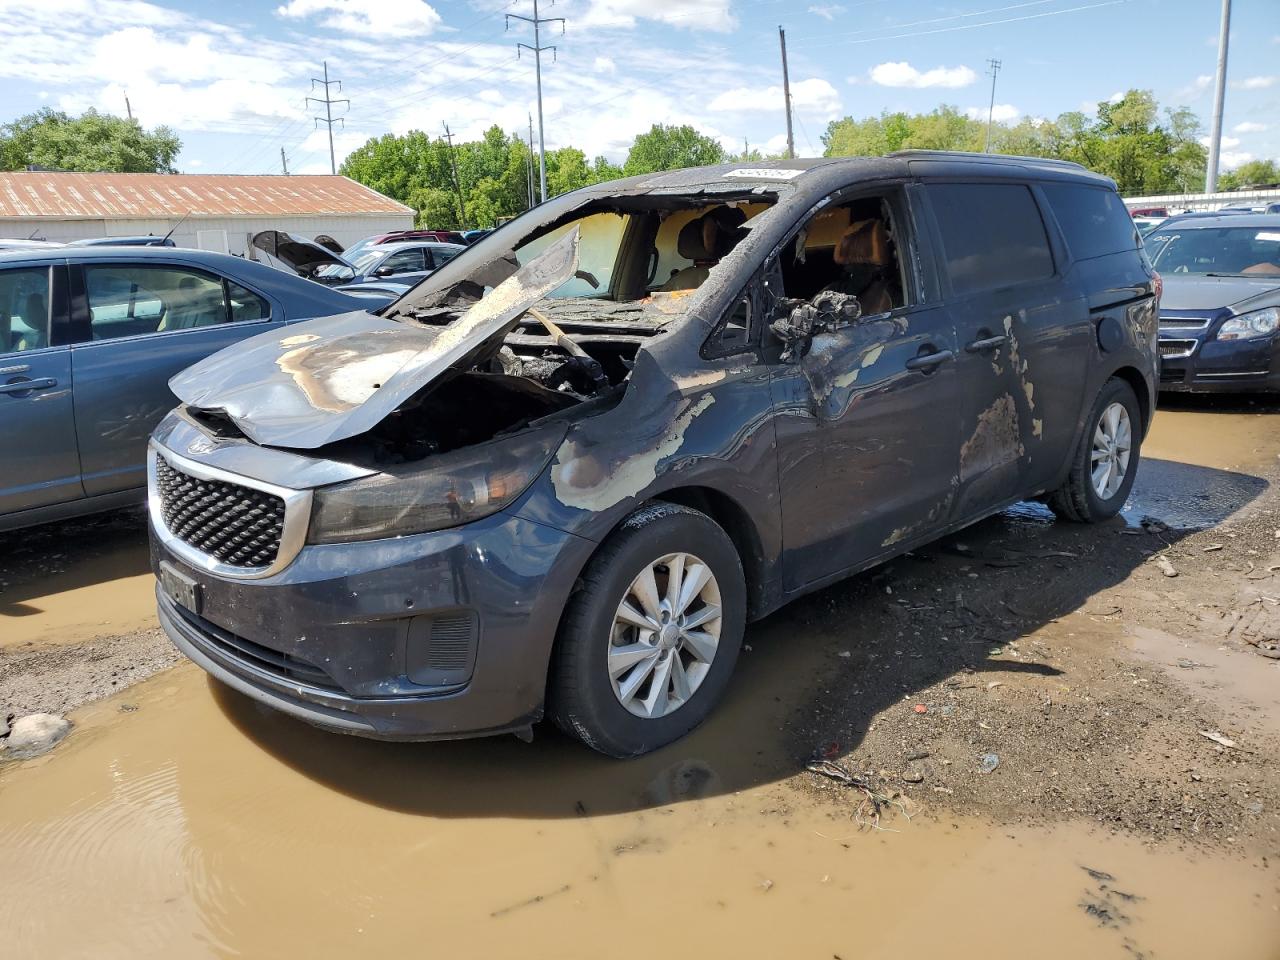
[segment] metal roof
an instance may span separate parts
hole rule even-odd
[[[195,174],[83,173],[19,171],[0,173],[0,217],[63,219],[160,219],[180,217],[293,216],[412,214],[412,209],[346,177],[326,175],[247,175]]]

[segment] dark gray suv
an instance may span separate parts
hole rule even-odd
[[[1040,497],[1071,521],[1111,518],[1127,498],[1154,406],[1159,285],[1113,183],[1070,163],[911,151],[879,159],[803,160],[665,172],[591,187],[550,201],[469,248],[384,312],[331,317],[257,337],[196,364],[171,382],[183,404],[156,429],[150,455],[150,497],[160,620],[178,647],[223,682],[277,709],[341,732],[410,740],[527,732],[545,715],[595,749],[622,758],[676,740],[707,716],[730,681],[746,623],[795,598],[1027,498]]]

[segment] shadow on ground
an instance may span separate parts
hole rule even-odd
[[[1268,488],[1263,478],[1158,460],[1146,462],[1126,515],[1093,527],[1059,522],[1040,504],[1020,504],[946,539],[795,602],[747,629],[745,650],[725,702],[702,727],[676,744],[634,761],[607,760],[542,724],[531,746],[509,738],[424,744],[389,744],[330,734],[271,711],[211,680],[215,698],[228,717],[251,741],[316,782],[365,802],[402,812],[439,817],[565,817],[635,810],[777,782],[799,772],[819,748],[824,707],[837,707],[856,737],[850,751],[880,712],[919,691],[967,672],[1025,671],[1054,676],[1058,671],[1046,664],[989,660],[989,653],[1054,619],[1086,606],[1092,596],[1123,581],[1156,550],[1175,542],[1192,529],[1214,525],[1242,508]],[[1139,521],[1176,506],[1180,512],[1168,528]]]

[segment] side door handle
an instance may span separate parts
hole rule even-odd
[[[57,380],[53,378],[40,378],[36,379],[21,379],[5,384],[0,384],[0,394],[23,394],[51,388],[57,386]]]
[[[908,360],[905,365],[908,370],[930,372],[943,363],[954,359],[954,352],[950,350],[942,350],[929,353],[922,353]]]
[[[964,350],[969,353],[979,353],[994,349],[1004,345],[1008,340],[1007,335],[998,335],[974,340],[966,344]]]

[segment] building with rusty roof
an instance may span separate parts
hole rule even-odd
[[[173,240],[180,246],[253,256],[249,238],[261,230],[274,229],[309,238],[325,233],[347,246],[370,234],[413,228],[414,210],[348,178],[328,175],[260,175],[89,173],[20,171],[0,173],[0,238],[36,238],[62,242],[97,237],[163,235],[174,229]]]

